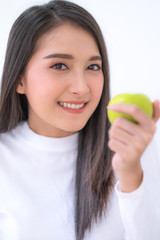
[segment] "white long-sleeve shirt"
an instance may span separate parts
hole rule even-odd
[[[63,138],[52,138],[41,136],[33,132],[28,126],[27,122],[23,122],[11,131],[0,135],[0,240],[75,240],[74,205],[74,189],[78,134]],[[93,224],[91,232],[87,231],[84,240],[160,240],[160,157],[156,151],[156,145],[153,140],[142,157],[142,166],[144,170],[144,178],[140,187],[136,190],[130,193],[122,193],[119,189],[118,181],[113,190],[109,204],[102,218],[98,222]]]

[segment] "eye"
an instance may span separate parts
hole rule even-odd
[[[101,67],[97,64],[93,64],[89,66],[86,68],[90,70],[97,71],[101,69]]]
[[[50,68],[58,70],[65,70],[69,68],[64,64],[62,63],[57,63],[53,65],[50,67]]]

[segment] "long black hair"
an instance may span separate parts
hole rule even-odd
[[[27,65],[30,59],[36,50],[36,45],[37,41],[43,34],[52,29],[63,24],[67,21],[76,24],[89,32],[95,39],[102,58],[104,81],[104,86],[101,98],[99,104],[84,128],[79,133],[79,143],[77,160],[75,188],[75,231],[77,240],[83,240],[86,230],[91,230],[92,223],[98,220],[106,210],[109,199],[114,183],[114,176],[111,164],[112,153],[107,146],[108,140],[108,135],[109,123],[107,117],[106,107],[109,100],[109,68],[106,48],[104,40],[100,29],[94,18],[83,8],[71,2],[61,0],[59,1],[51,1],[46,4],[32,7],[23,12],[14,23],[10,33],[8,43],[2,78],[1,94],[0,99],[0,132],[6,132],[14,128],[20,122],[28,119],[28,102],[26,96],[15,92],[21,77],[25,71]]]

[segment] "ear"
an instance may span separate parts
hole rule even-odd
[[[20,94],[25,94],[25,90],[24,77],[20,77],[20,78],[17,84],[16,92]]]

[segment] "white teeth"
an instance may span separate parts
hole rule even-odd
[[[83,107],[85,105],[83,104],[72,104],[63,102],[59,102],[60,105],[66,108],[75,109],[79,109]]]

